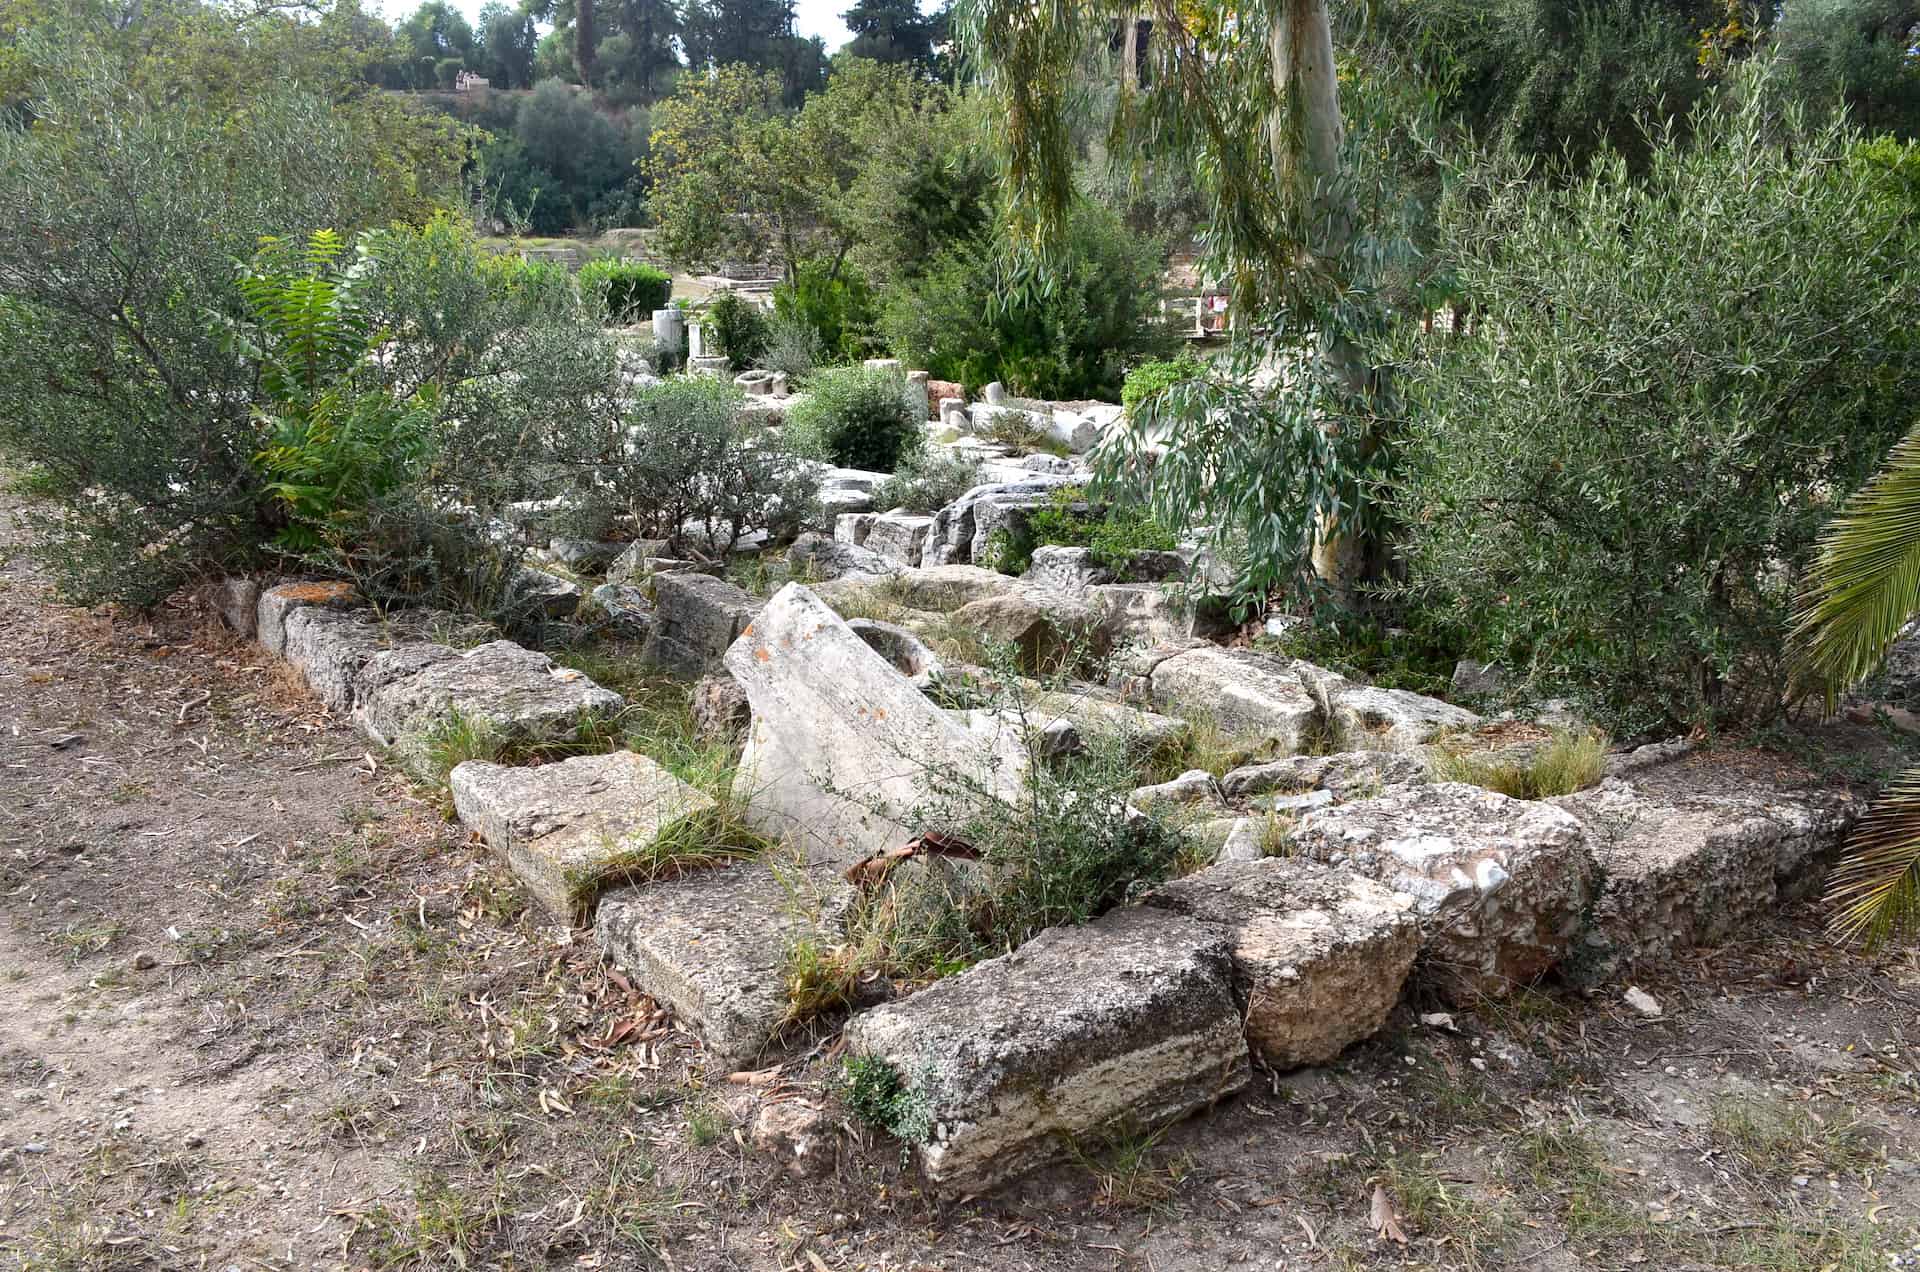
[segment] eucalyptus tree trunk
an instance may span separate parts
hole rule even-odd
[[[1269,52],[1277,103],[1267,130],[1276,186],[1291,193],[1305,232],[1301,265],[1308,267],[1337,258],[1349,243],[1357,214],[1339,171],[1345,130],[1338,99],[1338,86],[1327,0],[1279,0],[1281,8],[1271,25]],[[1354,534],[1343,533],[1337,519],[1323,517],[1313,547],[1314,572],[1344,601],[1352,601],[1355,588],[1367,572],[1365,547]],[[1359,351],[1343,334],[1335,332],[1323,355],[1350,390],[1363,387],[1370,372]]]

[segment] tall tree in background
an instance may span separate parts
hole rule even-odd
[[[490,79],[496,87],[510,90],[531,88],[537,35],[533,19],[526,11],[513,7],[502,0],[491,0],[480,12],[478,33],[479,71]]]
[[[598,34],[596,30],[594,0],[574,0],[574,52],[575,64],[583,83],[591,87],[595,82]]]
[[[669,86],[664,75],[680,67],[677,44],[683,33],[682,17],[670,0],[611,0],[600,10],[608,31],[600,43],[599,61],[610,91],[629,101],[652,102]]]
[[[937,19],[922,16],[917,0],[857,0],[854,7],[840,16],[855,37],[846,50],[854,56],[879,62],[896,63],[910,62],[930,67],[934,59],[934,44],[939,23]]]

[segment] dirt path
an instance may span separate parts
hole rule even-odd
[[[1647,982],[1667,1014],[1643,1021],[1616,999],[1553,992],[1427,1025],[1409,1003],[1389,1033],[1326,1070],[1260,1079],[1257,1090],[1161,1136],[1107,1146],[985,1202],[941,1206],[919,1194],[893,1146],[845,1140],[837,1172],[823,1180],[790,1180],[748,1148],[735,1120],[743,1089],[699,1068],[697,1049],[603,967],[579,935],[542,926],[513,884],[440,813],[249,647],[229,641],[184,600],[150,620],[116,620],[55,605],[22,557],[0,562],[0,1267],[31,1269],[553,1268],[841,1269],[1594,1268],[1886,1269],[1920,1262],[1920,957],[1909,951],[1862,960],[1821,945],[1807,915]]]

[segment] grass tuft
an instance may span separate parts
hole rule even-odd
[[[1470,783],[1519,799],[1540,799],[1575,793],[1597,783],[1604,774],[1608,739],[1598,732],[1555,730],[1552,739],[1525,762],[1436,748],[1430,766],[1435,780]]]

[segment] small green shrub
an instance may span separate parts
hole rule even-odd
[[[891,1134],[909,1144],[926,1142],[931,1136],[930,1108],[924,1094],[914,1089],[890,1063],[878,1057],[855,1054],[843,1062],[841,1075],[845,1099],[849,1109],[864,1124]]]
[[[836,274],[825,261],[807,260],[796,265],[794,280],[774,288],[775,316],[814,331],[827,357],[854,359],[870,355],[876,347],[873,332],[877,316],[872,292],[865,280],[844,266]]]
[[[1000,410],[992,413],[979,434],[985,439],[1008,447],[1016,454],[1046,453],[1064,456],[1070,453],[1067,447],[1045,430],[1030,413],[1020,410]]]
[[[922,413],[902,374],[883,368],[845,367],[819,372],[808,384],[808,395],[789,410],[786,430],[802,451],[838,465],[871,471],[893,472],[925,443]]]
[[[1444,696],[1451,687],[1452,672],[1459,656],[1459,645],[1446,634],[1422,630],[1391,629],[1370,618],[1344,615],[1297,623],[1278,636],[1262,636],[1255,641],[1256,647],[1319,665],[1377,687]]]
[[[672,292],[672,277],[665,272],[639,262],[612,258],[602,258],[587,262],[576,275],[583,294],[600,298],[601,308],[609,321],[621,324],[636,322],[650,316],[653,311],[667,307]]]
[[[757,364],[763,369],[786,375],[795,386],[808,377],[828,356],[827,346],[817,329],[801,318],[776,311],[768,321],[766,342]]]
[[[1092,562],[1125,580],[1134,554],[1143,551],[1170,551],[1178,547],[1178,538],[1139,507],[1114,505],[1096,512],[1084,506],[1085,492],[1081,487],[1063,487],[1054,493],[1049,503],[1030,512],[1022,530],[996,530],[988,539],[986,564],[1004,573],[1023,574],[1031,565],[1034,550],[1042,546],[1088,547]]]
[[[930,514],[955,501],[980,482],[981,470],[979,463],[944,447],[929,447],[909,453],[901,462],[895,474],[874,491],[874,506],[881,509],[904,508],[911,513]]]
[[[756,305],[729,291],[709,305],[702,322],[703,331],[714,353],[728,358],[735,372],[740,372],[757,363],[766,351],[769,339],[768,319]]]
[[[1173,384],[1206,377],[1207,365],[1190,352],[1184,350],[1173,358],[1143,362],[1127,372],[1121,394],[1121,400],[1129,415],[1133,415],[1137,407]]]

